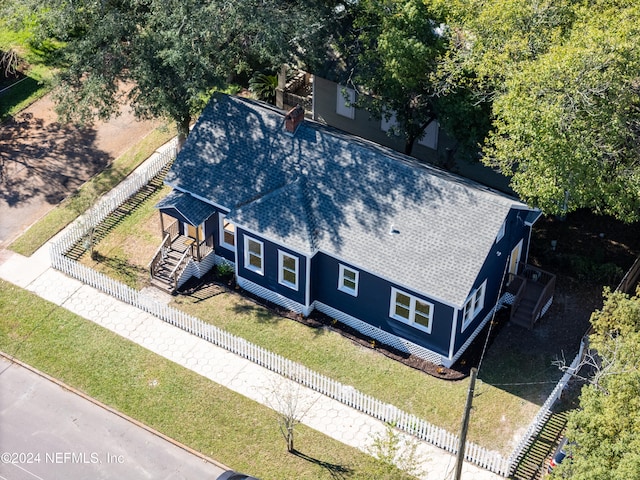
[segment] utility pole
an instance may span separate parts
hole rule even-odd
[[[468,429],[470,413],[471,411],[476,379],[477,373],[477,368],[471,368],[470,383],[463,417],[456,461],[455,475],[454,480],[460,480],[462,467],[463,463],[466,443],[466,437]]]

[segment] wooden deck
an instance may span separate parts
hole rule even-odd
[[[531,330],[536,322],[544,312],[544,310],[553,297],[556,279],[555,275],[532,266],[526,265],[520,274],[511,277],[509,284],[507,288],[507,292],[512,294],[515,298],[511,306],[511,312],[510,321],[515,324]]]

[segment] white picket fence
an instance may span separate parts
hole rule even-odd
[[[66,253],[112,212],[144,186],[176,155],[177,142],[173,141],[157,152],[144,164],[116,188],[99,200],[96,205],[80,217],[52,242],[50,251],[52,266],[60,271],[120,300],[136,307],[190,333],[329,397],[387,423],[391,423],[401,430],[453,454],[458,452],[458,436],[400,409],[314,371],[194,317],[160,302],[132,288],[67,257]],[[465,452],[466,460],[495,473],[506,477],[513,473],[522,454],[548,418],[551,407],[560,395],[570,376],[568,371],[559,382],[539,412],[516,448],[508,458],[473,443],[467,442]],[[580,357],[573,361],[572,368],[576,367]]]
[[[173,139],[158,150],[116,187],[102,197],[96,202],[94,206],[78,218],[64,230],[63,234],[56,237],[53,244],[53,251],[59,254],[64,254],[68,251],[79,241],[84,238],[91,229],[96,227],[121,205],[146,185],[171,161],[176,157],[178,144],[177,139]]]
[[[572,377],[579,368],[584,354],[585,346],[585,339],[583,338],[580,345],[579,351],[569,367],[554,388],[534,418],[526,431],[508,458],[508,462],[510,466],[510,474],[514,472],[521,458],[529,447],[552,413],[552,408],[555,403],[560,397],[564,389]]]

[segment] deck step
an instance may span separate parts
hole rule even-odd
[[[172,282],[166,281],[164,279],[156,277],[153,277],[150,282],[151,284],[152,285],[161,290],[168,293],[173,293],[174,291],[172,284]]]

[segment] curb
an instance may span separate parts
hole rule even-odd
[[[0,350],[0,357],[5,359],[11,363],[19,366],[57,385],[62,388],[125,420],[168,442],[197,457],[204,461],[224,470],[232,470],[227,466],[158,431],[151,427],[107,405],[79,390],[9,355]]]

